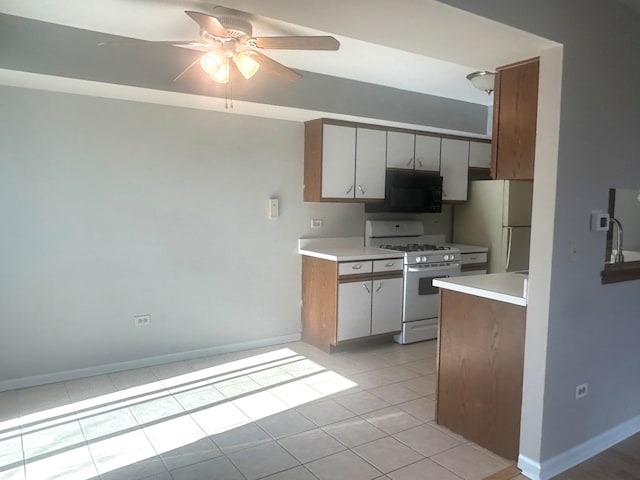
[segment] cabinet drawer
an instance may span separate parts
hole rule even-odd
[[[356,262],[343,262],[339,263],[339,276],[345,275],[372,273],[372,261],[358,261]]]
[[[463,254],[461,256],[461,265],[474,264],[487,264],[487,252],[479,252],[475,253]]]
[[[397,259],[393,259],[377,260],[373,261],[373,272],[380,272],[395,271],[402,270],[403,266],[403,259],[398,257]]]

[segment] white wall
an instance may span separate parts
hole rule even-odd
[[[0,300],[2,324],[0,339],[0,382],[43,375],[26,383],[48,378],[48,374],[103,365],[299,334],[300,260],[296,252],[299,236],[363,236],[365,213],[362,204],[306,204],[302,202],[303,156],[303,123],[7,87],[0,87],[0,103],[8,114],[0,117],[0,266]],[[440,215],[420,215],[433,232],[450,233],[450,207]],[[272,196],[280,198],[281,217],[275,220],[267,220],[267,199]],[[150,327],[134,327],[133,315],[152,314]],[[310,230],[310,218],[324,218],[323,230]]]

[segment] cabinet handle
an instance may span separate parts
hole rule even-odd
[[[413,158],[410,158],[408,162],[407,161],[406,166],[408,166],[412,164],[413,162]]]
[[[377,292],[379,292],[382,287],[382,285],[384,284],[380,283],[377,288],[376,291]]]
[[[362,264],[356,264],[352,266],[352,269],[358,270],[362,268]]]
[[[419,165],[419,167],[422,167],[423,165],[422,161],[420,159],[416,159],[416,160]]]
[[[363,284],[363,286],[367,291],[367,293],[371,293],[371,291],[368,285],[369,284]]]
[[[353,186],[352,184],[346,192],[346,194],[348,194],[353,190]]]
[[[365,194],[365,192],[361,185],[358,185],[358,188],[363,195]]]
[[[390,262],[386,264],[385,267],[391,267],[395,265],[395,262]]]

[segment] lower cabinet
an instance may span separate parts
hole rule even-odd
[[[377,278],[379,279],[357,281],[339,284],[338,295],[338,317],[337,340],[340,341],[393,332],[397,332],[401,327],[402,305],[402,278]]]
[[[302,256],[302,340],[326,351],[330,351],[342,343],[365,340],[373,336],[398,333],[401,329],[402,315],[403,262],[402,258],[379,260],[364,260],[356,262],[339,262],[308,256]]]

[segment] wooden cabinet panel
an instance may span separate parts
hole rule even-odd
[[[393,332],[395,332],[401,329],[402,315],[402,278],[393,278],[389,279],[377,279],[372,281],[372,299],[371,322],[371,335]]]
[[[415,135],[411,133],[392,131],[387,131],[387,168],[414,169],[414,148]]]
[[[324,125],[323,130],[322,155],[322,198],[354,198],[355,161],[356,143],[356,128],[334,125]]]
[[[440,170],[441,138],[433,136],[415,134],[415,170],[424,171],[430,171],[437,172]]]
[[[469,141],[444,138],[446,139],[442,139],[441,152],[441,162],[440,173],[443,178],[443,201],[467,201],[468,179]]]
[[[535,151],[538,93],[539,65],[539,57],[522,62],[498,68],[496,72],[494,99],[492,177],[497,179],[533,180]]]
[[[506,458],[516,460],[519,452],[519,442],[526,308],[506,303],[452,291],[441,289],[438,343],[438,380],[436,418],[438,423],[474,442]]]
[[[368,129],[358,127],[356,131],[355,189],[355,198],[362,199],[384,199],[385,193],[386,151],[387,134],[385,130]]]

